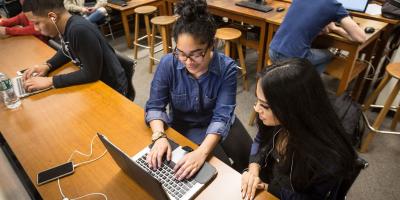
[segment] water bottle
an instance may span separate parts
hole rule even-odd
[[[21,104],[21,102],[19,98],[16,94],[13,87],[12,82],[7,76],[6,74],[2,73],[0,73],[0,88],[1,96],[6,107],[10,109],[14,109],[20,106]]]

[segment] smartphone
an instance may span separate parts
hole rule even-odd
[[[43,184],[57,179],[71,174],[74,172],[74,166],[72,162],[68,162],[63,164],[46,170],[38,173],[37,178],[37,185],[41,185]]]

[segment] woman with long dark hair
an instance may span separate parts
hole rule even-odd
[[[257,189],[264,189],[281,199],[335,199],[335,193],[342,179],[347,176],[354,166],[356,154],[346,136],[343,128],[328,98],[320,77],[311,64],[306,59],[292,59],[271,66],[262,72],[257,84],[256,94],[257,102],[254,108],[258,115],[258,125],[259,131],[252,145],[249,168],[242,176],[242,194],[244,199],[252,199]]]
[[[229,160],[219,143],[227,137],[235,120],[234,111],[236,104],[237,65],[232,59],[220,53],[214,51],[213,47],[216,30],[216,26],[212,17],[207,11],[207,4],[205,0],[184,0],[177,4],[176,12],[179,16],[173,30],[173,36],[176,42],[176,47],[173,53],[165,55],[161,60],[157,68],[151,85],[150,96],[146,104],[146,114],[145,119],[153,131],[152,139],[154,144],[147,157],[147,161],[151,169],[159,169],[165,154],[167,161],[171,159],[171,147],[164,132],[166,127],[170,126],[200,146],[197,149],[185,155],[175,166],[175,177],[180,180],[190,178],[200,169],[208,155],[212,153],[229,164]],[[165,111],[169,105],[169,114]]]

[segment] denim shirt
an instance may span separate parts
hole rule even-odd
[[[208,71],[196,79],[187,71],[183,63],[173,56],[173,54],[168,54],[161,59],[156,71],[151,85],[150,96],[146,104],[146,109],[145,120],[148,125],[151,120],[161,120],[170,126],[177,125],[183,125],[195,128],[204,127],[208,127],[206,133],[219,134],[224,139],[228,134],[230,127],[233,123],[234,119],[234,110],[236,105],[237,71],[237,65],[232,59],[218,52],[214,52],[208,67]],[[166,108],[169,104],[169,114],[166,113]]]

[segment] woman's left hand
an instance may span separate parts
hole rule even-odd
[[[205,153],[199,148],[187,154],[178,162],[174,168],[175,174],[175,178],[179,180],[188,179],[192,177],[202,166],[204,164],[206,157],[207,159],[207,154]]]

